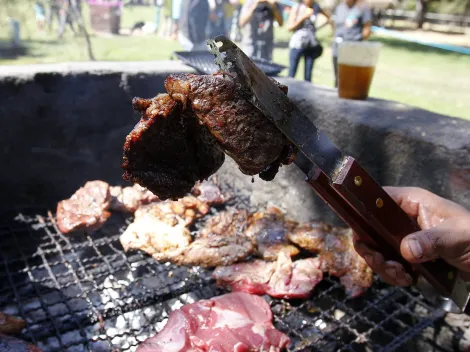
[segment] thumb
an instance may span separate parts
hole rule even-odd
[[[470,271],[470,231],[465,222],[458,219],[450,218],[435,227],[428,229],[416,232],[407,236],[402,240],[400,249],[403,257],[408,261],[412,263],[420,263],[440,258],[444,259],[451,264],[464,271]]]

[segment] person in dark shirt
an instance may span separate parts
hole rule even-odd
[[[274,19],[281,27],[283,23],[283,19],[280,7],[275,0],[245,0],[241,10],[239,22],[242,34],[241,47],[247,56],[271,61],[274,47]]]
[[[337,52],[338,44],[344,41],[360,41],[368,39],[371,33],[371,29],[372,15],[371,11],[364,3],[360,3],[356,0],[345,0],[343,3],[339,4],[335,10],[333,18],[335,29],[334,41],[332,49],[333,57],[333,62],[335,77],[335,87],[337,87],[338,80],[337,59]]]
[[[289,42],[290,54],[289,77],[295,77],[300,58],[304,56],[305,64],[304,80],[311,81],[314,60],[318,58],[322,53],[323,49],[316,37],[316,20],[319,14],[323,14],[330,22],[330,16],[322,10],[320,6],[313,0],[303,0],[303,3],[293,7],[290,13],[288,24],[288,30],[294,32]]]
[[[179,22],[179,28],[178,39],[184,50],[189,51],[203,50],[207,48],[205,43],[206,37],[205,32],[208,20],[209,12],[209,5],[207,0],[182,0],[181,12]]]

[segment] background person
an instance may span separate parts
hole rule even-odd
[[[295,6],[291,9],[288,21],[288,30],[294,32],[289,42],[290,53],[289,56],[289,77],[295,77],[300,59],[304,57],[305,65],[304,80],[311,81],[314,60],[321,56],[323,49],[316,37],[316,20],[319,14],[323,14],[330,23],[330,16],[322,10],[320,6],[313,0],[303,0],[303,2]]]
[[[336,7],[333,18],[335,28],[334,39],[332,50],[333,56],[333,63],[335,78],[335,88],[338,84],[338,61],[337,57],[338,53],[337,48],[339,43],[343,41],[360,41],[368,39],[371,33],[372,13],[365,3],[360,3],[356,0],[345,0]]]
[[[182,0],[181,13],[179,27],[178,39],[184,50],[187,51],[206,50],[207,48],[205,41],[206,39],[206,30],[209,14],[209,5],[207,0]]]
[[[242,35],[241,42],[241,47],[247,56],[251,57],[264,59],[272,61],[272,55],[274,47],[274,31],[273,26],[275,21],[282,27],[283,21],[280,6],[273,0],[245,0],[241,10],[239,23]]]
[[[461,271],[462,278],[468,281],[470,277],[470,212],[458,204],[440,197],[424,189],[411,187],[384,187],[387,192],[409,216],[415,219],[422,230],[408,235],[402,240],[400,248],[401,254],[409,263],[421,263],[440,258]],[[365,260],[370,267],[386,282],[392,285],[407,286],[413,282],[409,274],[405,273],[403,266],[395,261],[385,261],[381,254],[371,249],[355,238],[354,246],[356,250]]]

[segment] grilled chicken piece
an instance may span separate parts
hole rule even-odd
[[[301,225],[287,237],[294,243],[305,249],[319,254],[322,265],[322,270],[329,273],[331,275],[339,277],[341,282],[350,296],[355,297],[361,295],[372,283],[372,271],[367,265],[363,258],[358,255],[354,249],[352,239],[352,230],[347,228],[332,228],[328,225],[323,223],[313,223]]]
[[[270,352],[280,352],[286,348],[290,342],[288,337],[276,329],[272,323],[272,313],[268,304],[260,297],[243,293],[230,293],[207,300],[203,300],[190,304],[185,305],[178,310],[171,312],[167,323],[163,330],[156,335],[147,339],[137,348],[137,352],[200,352],[204,351],[235,352],[263,351]]]
[[[251,240],[242,236],[213,236],[215,237],[201,238],[197,239],[184,249],[168,258],[169,261],[175,264],[182,265],[210,267],[214,267],[224,265],[229,265],[243,260],[252,254],[255,250],[255,246]]]
[[[208,129],[225,152],[236,161],[240,169],[244,174],[253,175],[260,173],[261,178],[269,181],[273,179],[278,170],[280,164],[288,164],[293,161],[295,153],[293,145],[283,135],[279,129],[271,122],[256,108],[242,96],[241,90],[235,80],[228,76],[220,74],[211,75],[175,74],[169,76],[165,82],[165,87],[169,95],[176,101],[180,102],[186,107],[191,108],[199,119]],[[279,87],[286,92],[286,87]]]
[[[284,214],[278,208],[272,207],[265,212],[257,212],[251,215],[249,221],[249,226],[245,233],[246,236],[253,238],[257,244],[259,256],[266,260],[277,260],[279,252],[284,252],[292,256],[297,255],[300,251],[296,246],[289,242],[286,236],[294,229],[297,223],[285,218]]]
[[[19,334],[21,331],[25,326],[26,325],[24,320],[23,319],[8,315],[1,312],[0,313],[0,333],[12,335],[17,334]]]
[[[57,208],[57,224],[60,231],[65,234],[77,230],[83,229],[93,231],[101,227],[107,220],[111,214],[108,210],[111,202],[110,187],[105,181],[90,181],[80,188],[69,198],[58,203]]]
[[[41,352],[40,348],[17,338],[0,333],[0,352]]]
[[[182,197],[191,191],[196,181],[205,179],[217,171],[224,161],[224,154],[217,144],[215,139],[204,126],[201,126],[197,119],[190,110],[183,110],[181,104],[177,103],[166,94],[161,94],[152,99],[133,98],[133,108],[143,114],[142,118],[127,137],[124,146],[123,167],[125,171],[123,178],[146,188],[163,200],[170,198],[175,199]]]
[[[248,218],[249,216],[247,210],[239,210],[232,208],[225,211],[222,211],[215,215],[211,217],[205,222],[204,226],[200,232],[199,237],[202,238],[206,238],[212,236],[229,236],[244,235],[248,224]]]
[[[208,181],[201,182],[197,182],[191,191],[192,194],[202,201],[212,205],[218,205],[223,204],[228,200],[228,196],[223,194],[219,187],[215,183]]]
[[[216,279],[219,286],[226,286],[230,287],[232,291],[241,291],[260,295],[264,294],[268,294],[273,297],[289,299],[300,298],[307,298],[311,293],[317,284],[322,280],[323,276],[320,266],[320,260],[316,258],[303,259],[292,262],[291,258],[284,252],[280,252],[278,257],[277,262],[268,262],[259,260],[227,266],[217,267],[212,276]]]
[[[112,198],[110,208],[112,210],[131,213],[134,213],[140,206],[154,202],[159,201],[159,198],[151,192],[137,184],[136,184],[131,187],[119,187],[121,186],[110,187],[110,193]]]

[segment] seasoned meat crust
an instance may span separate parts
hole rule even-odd
[[[183,110],[182,105],[176,102],[168,94],[161,94],[152,99],[133,98],[133,108],[142,113],[142,118],[127,137],[124,146],[123,167],[125,171],[122,178],[137,183],[146,188],[163,200],[170,198],[175,199],[179,198],[190,192],[196,182],[207,178],[218,170],[223,163],[225,156],[213,137],[203,125],[202,127],[190,110]]]
[[[191,108],[199,119],[208,129],[225,152],[236,161],[240,169],[244,174],[253,175],[260,173],[260,177],[266,180],[273,180],[281,163],[290,163],[293,159],[294,148],[277,127],[255,107],[243,97],[240,89],[235,80],[228,76],[220,74],[210,75],[176,74],[169,76],[165,82],[165,87],[170,96],[176,101],[180,102],[186,107]]]

